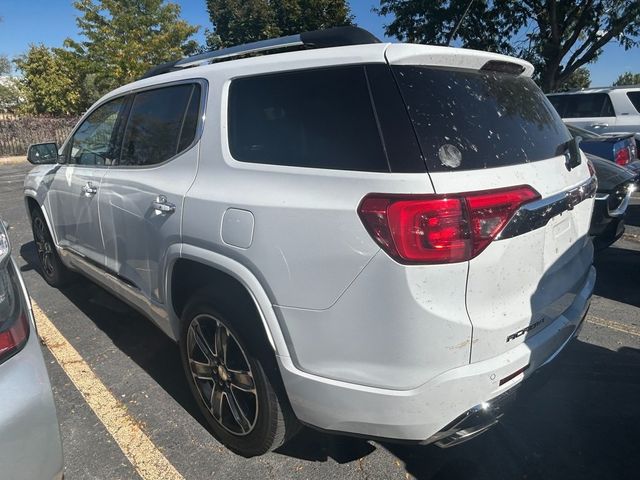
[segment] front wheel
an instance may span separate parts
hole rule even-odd
[[[37,210],[32,213],[32,229],[38,257],[40,264],[42,276],[49,285],[58,288],[68,285],[74,279],[74,274],[64,266],[57,252],[50,232],[45,221],[44,217],[40,211]]]
[[[279,447],[295,429],[296,423],[284,393],[274,376],[274,366],[270,365],[262,349],[267,348],[249,335],[242,335],[234,327],[227,317],[222,315],[203,296],[194,298],[185,308],[183,315],[183,326],[180,345],[183,366],[191,389],[216,438],[234,452],[247,457],[260,455]]]

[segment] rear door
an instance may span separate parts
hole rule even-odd
[[[568,123],[598,133],[602,133],[611,131],[615,131],[616,120],[616,116],[609,94],[601,91],[600,93],[590,93],[570,94],[566,95],[566,104],[561,115]]]
[[[526,185],[533,187],[540,195],[539,203],[550,201],[581,185],[591,178],[586,161],[571,170],[567,167],[564,153],[571,136],[552,106],[531,79],[525,76],[481,67],[493,58],[478,59],[478,52],[461,53],[460,57],[440,58],[435,55],[394,55],[391,46],[388,56],[412,120],[436,194],[479,191]],[[472,361],[478,361],[495,356],[523,342],[527,335],[507,340],[511,334],[545,319],[530,335],[535,334],[549,324],[573,303],[589,272],[592,260],[592,248],[588,233],[593,201],[589,198],[561,211],[550,210],[542,214],[540,225],[494,241],[476,257],[470,260],[467,287],[467,309],[473,326]],[[426,61],[442,63],[431,67]]]
[[[191,81],[159,86],[138,92],[132,98],[127,120],[123,125],[121,153],[102,181],[100,203],[100,209],[106,256],[106,267],[121,279],[140,290],[149,298],[160,302],[164,301],[161,277],[165,264],[167,250],[171,245],[180,241],[183,198],[194,179],[198,164],[197,135],[202,126],[202,100],[207,82]]]

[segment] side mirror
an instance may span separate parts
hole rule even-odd
[[[573,139],[568,142],[568,157],[566,163],[567,169],[570,170],[576,167],[581,164],[581,155],[579,147],[582,137],[576,135]]]
[[[34,165],[49,164],[54,164],[58,162],[58,148],[56,143],[42,143],[40,144],[34,144],[29,146],[27,156],[27,160]]]

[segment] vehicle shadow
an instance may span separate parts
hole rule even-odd
[[[497,426],[470,442],[448,449],[441,449],[432,445],[415,445],[381,442],[324,433],[306,427],[293,439],[274,454],[310,462],[346,464],[354,462],[370,478],[416,478],[421,480],[496,479],[614,479],[635,478],[640,467],[637,449],[640,432],[640,349],[626,347],[613,351],[575,339],[554,362],[549,381],[526,397],[520,397]],[[139,365],[190,414],[206,428],[206,424],[191,396],[182,371],[178,347],[148,320],[90,281],[83,281],[61,292],[111,338],[114,345]],[[38,270],[34,244],[30,242],[22,247],[20,254],[29,263],[24,267]]]
[[[632,204],[628,206],[625,217],[625,224],[633,226],[640,227],[640,204]]]
[[[594,294],[613,300],[635,306],[640,308],[640,250],[635,250],[624,248],[620,241],[611,246],[595,254],[594,260],[597,276]]]

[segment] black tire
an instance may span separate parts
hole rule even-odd
[[[35,209],[32,213],[32,229],[37,251],[38,259],[40,263],[40,273],[48,284],[56,288],[60,288],[70,284],[75,278],[75,274],[64,266],[57,252],[50,232],[42,212]]]
[[[290,408],[272,353],[264,335],[255,331],[255,323],[248,321],[245,311],[213,304],[211,298],[215,296],[202,291],[192,297],[183,310],[180,344],[182,364],[191,390],[215,437],[228,448],[236,453],[246,457],[258,456],[277,448],[298,431],[299,425]],[[222,338],[226,338],[227,347],[221,349]],[[256,393],[249,393],[251,385]]]

